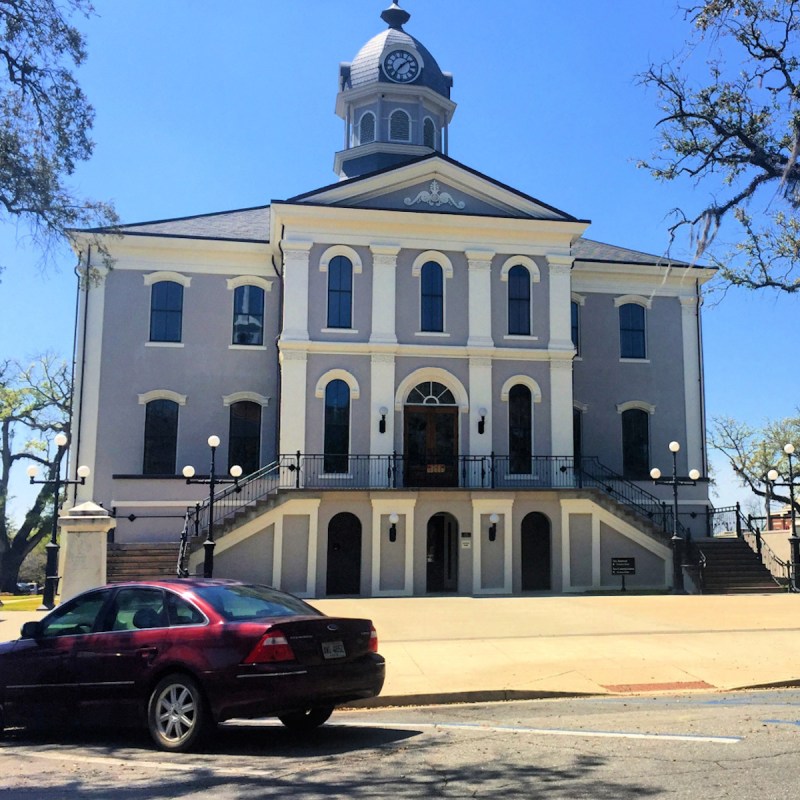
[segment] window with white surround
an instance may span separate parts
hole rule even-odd
[[[252,401],[241,401],[230,404],[229,439],[228,468],[236,465],[241,466],[244,475],[249,475],[258,470],[260,465],[260,453],[262,405]]]
[[[352,328],[352,286],[353,266],[351,260],[344,256],[338,255],[332,258],[328,265],[328,295],[327,328]]]
[[[369,143],[374,142],[376,137],[376,122],[375,115],[371,112],[365,112],[361,117],[359,121],[359,144],[363,145]]]
[[[509,439],[509,474],[529,474],[532,470],[532,439],[533,427],[532,394],[528,386],[521,384],[515,384],[508,392]]]
[[[174,475],[176,471],[176,455],[179,405],[176,401],[161,398],[152,400],[146,403],[145,409],[143,475]]]
[[[328,474],[348,473],[350,429],[350,388],[344,380],[336,379],[327,384],[325,391],[324,434],[324,472]]]
[[[615,298],[614,302],[619,310],[620,358],[624,359],[643,360],[647,358],[646,313],[652,302],[647,298],[635,295],[626,295]]]
[[[236,345],[251,345],[258,346],[263,345],[264,315],[264,291],[262,287],[251,285],[241,285],[234,290],[234,303],[232,343]]]
[[[524,266],[517,264],[508,271],[508,335],[531,336],[531,279],[529,271]]]
[[[442,267],[434,261],[429,261],[422,266],[421,273],[420,296],[420,329],[424,332],[444,332],[444,279]]]
[[[411,138],[411,120],[409,114],[401,109],[397,109],[391,113],[389,120],[389,135],[390,141],[405,142],[409,142]]]
[[[650,466],[649,445],[649,412],[640,408],[629,408],[621,412],[621,429],[622,439],[623,473],[624,477],[633,480],[644,480],[648,478]]]
[[[149,338],[151,342],[181,342],[182,338],[183,287],[180,283],[165,280],[153,283],[151,287],[150,320],[150,334]]]

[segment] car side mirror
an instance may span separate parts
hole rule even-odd
[[[39,639],[42,635],[43,627],[41,621],[36,620],[30,621],[24,623],[21,628],[21,639]]]

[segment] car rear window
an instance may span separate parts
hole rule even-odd
[[[195,588],[196,594],[206,601],[221,615],[228,621],[240,621],[274,617],[281,617],[301,615],[323,616],[320,612],[297,598],[266,586],[252,585],[232,585],[230,586],[204,586]]]

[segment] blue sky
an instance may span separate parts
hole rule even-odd
[[[97,15],[78,24],[87,34],[89,59],[78,75],[96,110],[94,158],[78,170],[73,184],[85,195],[114,201],[124,223],[261,205],[333,182],[333,153],[342,147],[344,125],[334,114],[339,62],[352,60],[362,45],[385,27],[379,16],[390,0],[204,0],[95,0]],[[689,30],[673,0],[502,0],[493,4],[477,0],[405,0],[402,4],[413,16],[405,29],[426,45],[444,70],[454,73],[453,98],[458,106],[450,131],[450,156],[580,218],[593,220],[588,237],[657,254],[666,251],[668,214],[676,205],[696,209],[709,198],[708,190],[685,184],[658,185],[635,161],[656,149],[657,97],[636,83],[637,73],[681,50]],[[796,301],[779,295],[738,292],[703,310],[708,416],[729,415],[756,423],[795,412],[800,374],[784,366],[794,354]],[[0,224],[0,263],[8,267],[0,279],[0,357],[28,358],[44,351],[71,354],[75,288],[72,253],[65,248],[43,272],[22,228]],[[734,501],[738,494],[722,471],[718,506]],[[687,247],[675,246],[673,257],[690,258]]]

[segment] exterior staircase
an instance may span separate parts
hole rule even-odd
[[[175,578],[179,542],[174,542],[109,544],[107,556],[107,582],[112,583],[143,580],[159,580]]]
[[[786,592],[786,587],[779,584],[762,562],[758,555],[743,538],[722,536],[713,538],[694,540],[694,547],[703,553],[705,564],[703,571],[703,594],[732,594],[778,592]]]

